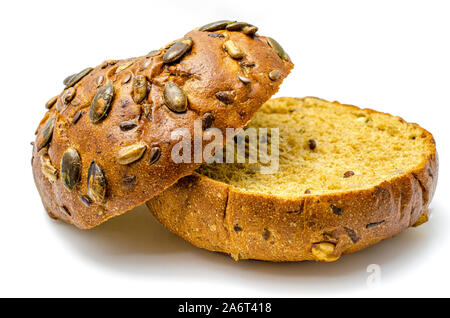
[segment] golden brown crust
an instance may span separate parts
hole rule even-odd
[[[215,119],[212,125],[224,131],[226,127],[241,128],[247,123],[258,108],[278,90],[279,85],[293,66],[292,62],[282,60],[268,44],[264,37],[247,35],[243,33],[222,30],[215,32],[224,35],[219,37],[210,36],[210,32],[191,31],[184,38],[192,37],[193,47],[179,61],[169,64],[163,63],[163,55],[167,48],[162,49],[159,53],[120,61],[106,61],[92,70],[71,88],[61,93],[53,106],[48,102],[50,109],[39,125],[36,145],[33,150],[33,169],[34,179],[46,210],[51,217],[58,218],[82,228],[91,228],[148,200],[197,168],[199,164],[175,164],[170,157],[171,150],[176,141],[171,140],[171,132],[176,128],[188,128],[192,133],[195,120],[202,119],[205,113],[212,113]],[[60,164],[63,152],[70,147],[77,149],[81,159],[81,178],[72,191],[65,188],[61,181]],[[113,81],[114,95],[110,110],[105,119],[95,124],[91,122],[89,115],[91,102],[99,90]],[[88,168],[93,160],[103,172],[106,180],[106,198],[104,203],[98,204],[87,199],[87,180]],[[171,80],[183,89],[188,99],[188,110],[183,113],[171,112],[164,103],[163,91],[165,84]],[[147,149],[139,160],[130,164],[119,164],[117,157],[118,149],[135,143],[144,143]],[[38,149],[42,137],[44,125],[51,116],[57,117],[52,139],[48,146]],[[137,75],[144,75],[150,84],[147,97],[138,104],[134,95],[145,95],[145,89],[133,91],[133,81]],[[57,180],[53,181],[41,171],[41,158],[44,153],[49,153],[50,162],[58,172]],[[240,60],[233,59],[223,49],[223,43],[231,39],[246,55]],[[227,105],[215,97],[218,91],[233,91],[234,100]],[[138,126],[126,131],[121,130],[120,124],[126,121],[134,122]],[[150,150],[156,146],[160,147],[161,155],[155,164],[149,157],[156,154]],[[275,69],[281,71],[281,79],[272,81],[267,74]],[[251,83],[242,83],[238,75],[251,79]],[[69,103],[64,105],[64,99]]]
[[[428,213],[427,208],[433,196],[437,184],[438,162],[433,136],[425,130],[421,129],[428,142],[433,145],[433,151],[424,155],[423,162],[414,169],[369,189],[324,195],[305,195],[295,199],[285,199],[271,195],[244,193],[228,185],[195,173],[183,178],[147,203],[154,215],[170,230],[198,247],[213,251],[228,253],[235,259],[256,259],[270,261],[289,261],[312,260],[332,261],[337,259],[343,254],[353,253],[399,233],[409,227],[419,224],[421,215]],[[325,242],[335,250],[325,257],[316,247]]]

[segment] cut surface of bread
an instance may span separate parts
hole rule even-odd
[[[407,123],[400,118],[381,113],[341,105],[310,98],[301,101],[283,98],[273,100],[262,108],[249,123],[248,128],[278,128],[280,137],[279,144],[279,170],[275,173],[263,174],[258,172],[260,164],[233,164],[223,163],[202,165],[198,173],[213,179],[230,185],[239,190],[253,193],[270,194],[288,198],[302,197],[306,193],[318,195],[369,188],[416,168],[424,161],[424,155],[434,152],[434,144],[430,141],[431,135],[426,133],[421,127]]]
[[[238,163],[223,163],[203,164],[195,174],[183,178],[147,203],[154,215],[171,231],[199,247],[229,254],[235,259],[255,259],[273,261],[297,261],[304,260],[335,261],[342,255],[355,252],[397,234],[411,226],[420,225],[428,219],[428,206],[436,188],[438,165],[434,140],[431,134],[416,124],[407,123],[401,118],[370,110],[309,97],[305,98],[279,98],[268,101],[256,114],[247,128],[279,128],[279,170],[272,174],[260,174],[260,164]]]

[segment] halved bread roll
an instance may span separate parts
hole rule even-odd
[[[428,219],[427,209],[435,190],[438,171],[438,163],[435,143],[431,134],[416,124],[408,123],[401,118],[370,110],[309,97],[303,99],[281,98],[268,101],[256,114],[247,127],[262,128],[279,128],[279,168],[275,174],[261,174],[259,164],[241,163],[222,163],[204,164],[192,175],[182,178],[175,184],[147,202],[148,207],[169,230],[197,246],[205,249],[229,254],[235,259],[254,259],[270,261],[297,261],[304,260],[335,261],[343,254],[353,253],[399,233],[409,227],[419,225]]]

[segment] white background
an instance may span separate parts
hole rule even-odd
[[[450,296],[450,220],[448,202],[449,190],[448,141],[450,129],[449,109],[450,71],[450,4],[443,1],[177,1],[15,1],[0,1],[0,89],[1,125],[0,296],[134,296],[239,297],[280,296]],[[260,34],[272,36],[282,44],[297,65],[276,96],[315,96],[371,108],[399,115],[408,121],[419,123],[434,134],[440,157],[440,173],[437,191],[432,205],[433,218],[426,224],[368,249],[329,264],[304,262],[300,263],[276,264],[253,261],[234,262],[228,257],[197,249],[173,235],[157,223],[145,207],[139,207],[92,230],[82,231],[47,217],[33,181],[30,162],[34,131],[45,112],[44,103],[63,89],[62,80],[68,75],[89,66],[94,66],[109,58],[117,59],[146,54],[200,25],[225,18],[248,21],[260,27]],[[380,264],[382,281],[378,287],[370,288],[365,284],[370,274],[366,271],[368,264]]]

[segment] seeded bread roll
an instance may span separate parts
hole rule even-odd
[[[109,60],[94,68],[88,68],[65,79],[65,89],[60,95],[53,98],[46,104],[48,111],[38,127],[32,160],[34,179],[46,210],[51,217],[61,219],[83,229],[91,228],[148,200],[184,176],[191,174],[200,164],[190,163],[175,164],[171,158],[171,149],[178,141],[171,140],[171,132],[177,128],[188,128],[192,135],[195,120],[202,120],[203,128],[216,127],[224,131],[226,127],[239,128],[244,126],[260,106],[276,92],[283,79],[287,76],[293,65],[281,47],[273,40],[255,34],[257,28],[249,24],[219,21],[189,33],[183,38],[145,56],[118,61]]]
[[[298,261],[302,260],[335,261],[343,254],[353,253],[399,233],[409,227],[422,224],[428,220],[428,206],[434,193],[437,181],[438,163],[434,139],[430,133],[415,124],[407,123],[399,117],[315,98],[281,98],[268,101],[255,115],[248,127],[278,127],[280,131],[279,171],[274,174],[258,174],[258,164],[219,164],[204,164],[192,175],[183,178],[147,203],[150,209],[161,223],[174,233],[201,248],[229,254],[235,259],[254,259],[270,261]]]

